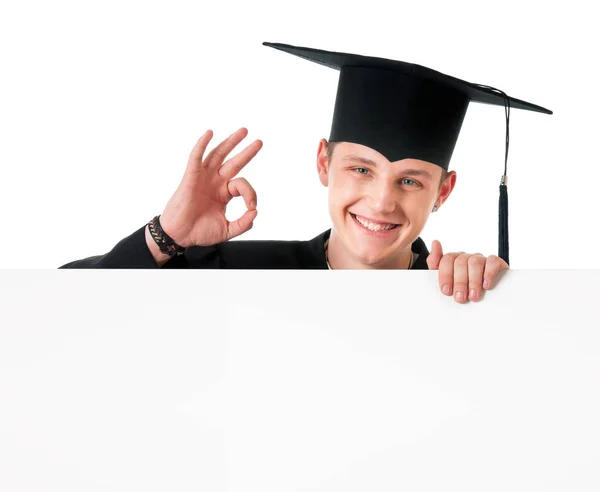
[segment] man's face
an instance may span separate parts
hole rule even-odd
[[[390,162],[381,154],[366,146],[344,142],[337,143],[330,162],[327,162],[325,141],[322,140],[319,148],[318,167],[321,181],[329,190],[329,210],[333,225],[333,232],[343,246],[343,250],[355,261],[367,266],[380,266],[391,265],[398,261],[399,253],[406,251],[421,232],[434,205],[440,194],[445,194],[442,201],[449,195],[454,183],[454,176],[444,182],[452,182],[448,189],[439,186],[443,170],[434,164],[413,159]]]

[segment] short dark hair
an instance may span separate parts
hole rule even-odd
[[[443,168],[442,167],[442,172],[440,181],[439,185],[439,189],[441,189],[441,187],[448,176],[449,175],[449,171]]]
[[[329,142],[327,145],[327,157],[328,163],[331,159],[333,154],[333,152],[337,144],[337,142]],[[439,185],[440,189],[442,185],[448,176],[449,172],[446,169],[442,168],[442,172],[440,181]]]

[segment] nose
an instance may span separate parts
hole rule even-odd
[[[368,191],[370,205],[374,212],[380,213],[382,214],[394,212],[396,210],[397,204],[394,184],[383,180],[379,180],[381,181],[372,183]]]

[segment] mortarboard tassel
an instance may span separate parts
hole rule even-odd
[[[505,93],[500,91],[505,99],[506,131],[505,162],[504,172],[499,189],[499,235],[498,256],[504,260],[509,265],[509,241],[508,218],[508,204],[507,181],[507,164],[509,144],[509,130],[510,108],[510,102]]]
[[[498,256],[508,263],[509,263],[509,242],[508,219],[508,198],[506,182],[506,176],[503,175],[502,182],[499,187],[499,228],[498,251]]]
[[[508,216],[508,204],[507,181],[507,164],[509,145],[509,131],[510,109],[510,101],[507,95],[502,91],[489,86],[484,86],[476,83],[480,87],[484,87],[500,94],[503,96],[505,104],[506,128],[505,159],[504,173],[499,188],[499,224],[498,247],[498,256],[504,260],[509,265],[509,239]]]

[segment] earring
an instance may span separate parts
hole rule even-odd
[[[434,206],[432,212],[436,212],[438,211],[438,207],[436,206]]]

